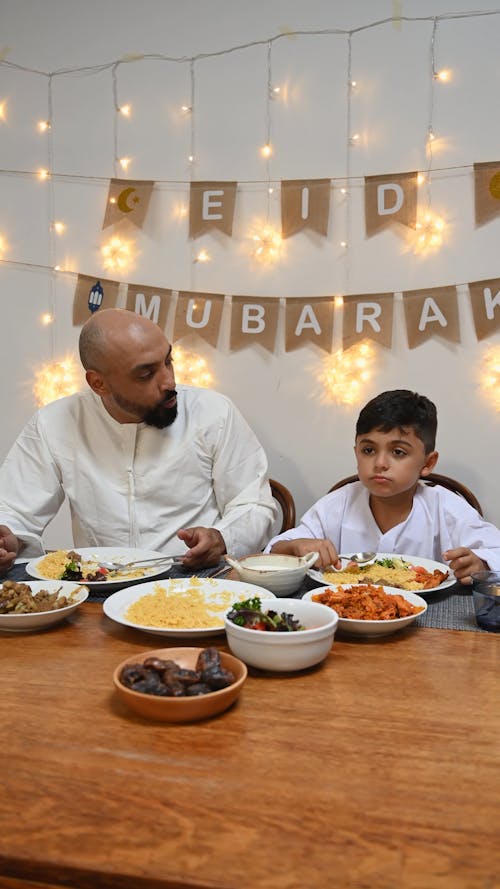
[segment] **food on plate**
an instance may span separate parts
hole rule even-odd
[[[124,615],[126,620],[137,625],[160,628],[164,627],[186,629],[192,628],[211,629],[224,626],[222,615],[230,605],[234,592],[215,590],[216,600],[210,602],[210,596],[206,596],[201,588],[202,584],[206,584],[208,580],[192,577],[187,588],[176,590],[174,580],[168,589],[160,583],[154,583],[154,592],[145,594],[129,605]]]
[[[384,585],[411,591],[432,589],[441,585],[449,577],[449,572],[438,569],[429,572],[425,567],[411,564],[399,557],[376,559],[372,564],[360,567],[354,563],[349,563],[342,571],[325,571],[322,576],[327,583],[344,584],[363,583]]]
[[[30,614],[60,609],[72,604],[73,600],[71,596],[59,596],[57,591],[53,592],[41,590],[34,594],[28,584],[6,580],[0,589],[0,614]]]
[[[344,618],[356,620],[392,620],[413,615],[425,610],[423,606],[416,606],[409,602],[401,594],[387,594],[382,587],[369,584],[359,584],[346,589],[338,586],[336,590],[328,588],[312,596],[312,601],[327,605],[336,611],[340,618]]]
[[[65,580],[71,580],[79,582],[94,582],[114,580],[118,578],[129,579],[144,577],[150,572],[146,566],[123,570],[118,569],[111,571],[105,568],[101,567],[97,558],[84,560],[80,554],[74,551],[57,550],[48,554],[38,562],[37,572],[46,579]]]
[[[272,632],[289,632],[303,630],[304,628],[300,623],[292,614],[283,612],[280,614],[273,610],[262,611],[261,599],[257,596],[241,602],[233,603],[231,610],[227,613],[227,618],[234,623],[247,629]]]
[[[222,667],[219,651],[213,647],[200,651],[194,670],[181,667],[173,660],[165,660],[155,657],[149,657],[143,663],[125,664],[119,677],[122,684],[134,691],[152,695],[172,697],[198,696],[225,688],[235,681],[234,673]]]

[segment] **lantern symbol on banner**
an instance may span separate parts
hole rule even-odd
[[[88,307],[91,313],[96,312],[100,307],[102,303],[104,295],[103,289],[99,280],[98,280],[91,289],[89,293],[88,303]]]

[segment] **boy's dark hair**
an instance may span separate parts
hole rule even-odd
[[[356,426],[356,436],[367,434],[373,430],[388,432],[392,429],[396,428],[400,430],[411,427],[419,439],[423,442],[426,454],[434,450],[437,426],[437,412],[434,403],[426,397],[405,389],[398,389],[383,392],[369,401],[361,410]]]

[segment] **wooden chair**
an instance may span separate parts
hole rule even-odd
[[[471,490],[461,483],[450,477],[436,473],[430,473],[423,481],[431,486],[440,485],[448,489],[461,496],[483,516],[482,508],[479,502]],[[329,491],[333,491],[345,485],[358,480],[358,475],[352,475],[337,482]]]
[[[294,527],[296,514],[294,499],[289,489],[282,484],[270,478],[269,482],[273,496],[277,501],[280,507],[282,516],[282,523],[278,533],[280,533]]]

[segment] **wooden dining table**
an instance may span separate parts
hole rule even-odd
[[[0,633],[1,703],[0,888],[7,889],[70,887],[77,889],[393,889],[497,889],[500,885],[500,756],[499,635],[412,626],[394,635],[373,639],[337,635],[330,654],[320,666],[298,673],[278,674],[251,669],[239,699],[227,712],[202,722],[181,725],[147,721],[129,711],[113,691],[112,670],[125,658],[160,646],[159,637],[118,624],[104,615],[101,602],[88,601],[62,623],[43,631]],[[227,651],[224,634],[208,641]],[[160,645],[187,644],[166,636]]]

